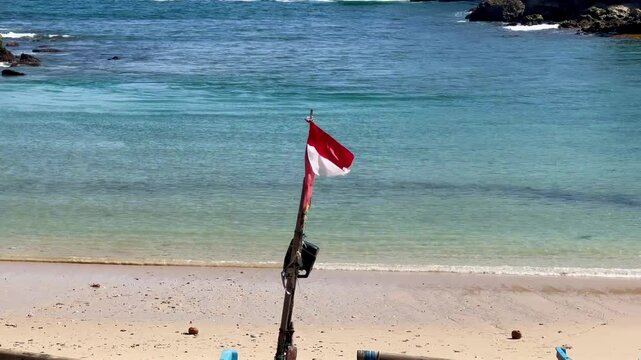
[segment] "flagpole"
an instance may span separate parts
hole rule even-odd
[[[275,360],[296,360],[296,348],[293,342],[293,337],[294,329],[292,319],[292,315],[294,303],[294,298],[299,270],[302,265],[302,260],[301,253],[304,227],[307,213],[307,209],[304,202],[306,189],[307,176],[305,175],[302,188],[299,207],[292,245],[289,259],[281,274],[284,280],[285,288],[285,293],[276,353]],[[304,120],[308,122],[314,122],[313,109],[310,109],[310,116]]]

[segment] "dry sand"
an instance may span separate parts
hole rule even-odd
[[[356,350],[361,349],[458,359],[554,359],[554,346],[567,345],[572,359],[641,359],[641,280],[553,277],[504,276],[469,274],[314,271],[309,279],[302,279],[297,290],[295,313],[296,338],[300,359],[355,359]],[[32,352],[79,358],[104,359],[217,359],[223,348],[237,348],[241,359],[273,359],[283,295],[278,269],[126,266],[0,262],[0,349]],[[524,337],[519,340],[508,339],[512,329],[520,329]],[[184,334],[191,325],[199,328],[197,337]]]

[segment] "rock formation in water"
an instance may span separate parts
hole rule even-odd
[[[41,62],[39,59],[32,55],[22,53],[18,59],[13,64],[12,62],[12,66],[18,66],[22,65],[33,66],[40,66]]]
[[[38,58],[32,55],[22,53],[19,57],[17,57],[5,48],[1,36],[0,38],[0,62],[9,63],[11,67],[22,66],[20,65],[35,66],[40,66],[41,62]]]
[[[521,0],[482,0],[479,4],[467,17],[470,21],[502,21],[511,22],[520,20],[524,14],[525,6]]]
[[[560,27],[567,28],[576,28],[584,32],[611,34],[641,34],[641,2],[620,4],[621,0],[607,0],[598,2],[594,0],[482,0],[477,6],[473,8],[467,18],[471,21],[501,21],[511,23],[521,23],[525,25],[534,25],[546,22],[560,23]]]
[[[641,34],[641,10],[637,8],[631,9],[622,5],[614,5],[605,8],[595,6],[588,8],[585,12],[574,19],[563,21],[559,26],[565,28],[577,28],[584,32],[593,33],[630,34]]]
[[[8,69],[2,70],[1,75],[1,76],[5,77],[18,76],[24,76],[25,74],[23,73]]]
[[[5,48],[2,39],[2,37],[0,37],[0,62],[13,63],[15,59],[15,57],[10,51]]]

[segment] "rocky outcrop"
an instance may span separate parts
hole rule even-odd
[[[6,70],[2,70],[1,74],[3,77],[20,76],[24,76],[25,74],[23,73],[8,69],[4,69]]]
[[[525,5],[521,0],[482,0],[479,4],[467,17],[470,21],[504,21],[509,22],[518,20],[524,15]]]
[[[568,19],[574,18],[578,15],[585,9],[591,6],[597,0],[525,0],[526,6],[525,15],[540,14],[547,21],[554,21],[556,22]]]
[[[589,8],[575,19],[563,21],[559,26],[563,28],[577,28],[584,32],[591,33],[622,34],[637,34],[641,33],[641,9],[631,9],[622,5],[614,5],[616,6],[602,7],[593,6]]]
[[[525,25],[535,25],[547,22],[561,23],[560,28],[576,28],[584,32],[614,34],[641,34],[641,0],[623,5],[620,4],[621,0],[602,0],[596,5],[597,0],[481,0],[480,4],[473,9],[467,17],[470,21],[499,21],[511,23],[519,22]]]

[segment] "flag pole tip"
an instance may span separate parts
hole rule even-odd
[[[306,122],[310,123],[314,121],[313,110],[314,109],[310,109],[310,113],[308,117],[306,118],[305,119]]]

